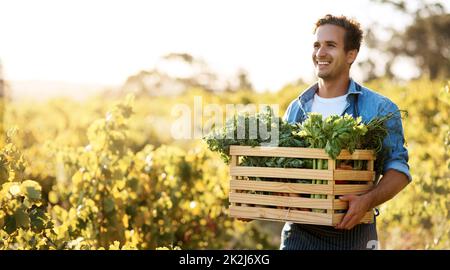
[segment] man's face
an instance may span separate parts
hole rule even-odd
[[[344,73],[348,73],[351,64],[356,57],[356,50],[352,50],[348,52],[345,52],[344,47],[344,41],[345,29],[339,26],[328,24],[317,27],[316,40],[314,43],[314,48],[312,57],[315,68],[315,72],[318,77],[328,81],[339,77]]]

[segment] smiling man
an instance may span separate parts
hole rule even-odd
[[[398,193],[407,186],[411,179],[408,162],[408,153],[404,145],[404,138],[401,117],[397,106],[387,98],[359,84],[350,78],[350,69],[358,54],[362,39],[363,33],[358,22],[348,19],[344,16],[327,15],[316,22],[314,33],[316,38],[313,47],[312,59],[318,82],[307,89],[296,99],[291,102],[284,116],[285,120],[292,123],[305,121],[309,112],[319,112],[325,117],[334,114],[342,115],[346,113],[356,117],[361,116],[365,124],[375,117],[383,116],[394,111],[396,116],[386,123],[389,132],[383,143],[384,162],[382,170],[382,177],[376,176],[378,183],[371,191],[362,195],[342,195],[340,199],[349,203],[349,208],[341,222],[335,227],[290,223],[286,223],[282,231],[280,249],[292,249],[301,250],[312,249],[331,250],[372,249],[377,240],[376,222],[372,224],[358,224],[365,213],[371,209],[391,199]]]

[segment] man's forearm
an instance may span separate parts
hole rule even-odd
[[[370,204],[370,209],[382,204],[387,201],[391,199],[409,184],[408,177],[404,174],[393,169],[386,172],[380,180],[379,184],[369,192],[364,195],[369,200]]]

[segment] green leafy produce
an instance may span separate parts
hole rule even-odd
[[[275,116],[270,108],[256,115],[243,114],[235,116],[226,123],[225,127],[214,130],[204,138],[210,150],[218,152],[227,164],[230,160],[229,150],[231,145],[254,146],[260,146],[264,143],[268,143],[268,139],[255,138],[250,136],[249,127],[252,122],[264,125],[274,128],[272,124],[276,122],[279,123],[279,147],[295,147],[324,148],[331,158],[335,159],[343,149],[347,149],[351,154],[356,149],[372,149],[378,154],[382,152],[383,148],[383,141],[388,131],[385,125],[386,121],[394,117],[396,113],[390,113],[384,116],[373,119],[366,124],[363,123],[361,117],[355,118],[347,114],[343,116],[333,115],[323,119],[321,114],[315,113],[310,113],[308,118],[301,124],[290,124]],[[300,160],[291,158],[280,158],[248,157],[243,160],[242,166],[255,166],[274,167],[293,168],[298,167],[303,164]],[[238,131],[239,127],[245,127],[245,135],[242,139],[238,137]],[[327,168],[327,165],[319,160],[314,168]],[[239,123],[245,123],[245,125],[240,126]]]
[[[260,146],[269,142],[270,138],[266,138],[251,136],[250,123],[258,123],[252,127],[263,125],[269,130],[276,127],[275,123],[279,123],[279,147],[308,147],[308,143],[296,133],[300,127],[296,124],[290,124],[275,116],[270,107],[266,107],[262,112],[255,115],[246,114],[235,115],[232,119],[228,120],[224,128],[214,130],[204,138],[210,150],[220,153],[223,160],[228,164],[230,160],[229,150],[231,145],[252,146]],[[308,167],[311,163],[303,160],[294,158],[272,157],[245,157],[242,161],[241,166],[248,166],[275,167],[291,168]],[[245,138],[239,138],[238,132],[239,127],[245,127]],[[239,123],[245,123],[245,125],[239,125]]]

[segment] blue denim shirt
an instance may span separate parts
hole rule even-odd
[[[394,169],[406,175],[410,182],[412,179],[408,163],[408,152],[404,145],[405,142],[401,118],[397,105],[387,98],[375,92],[356,83],[354,80],[350,79],[346,106],[343,114],[347,113],[355,117],[360,116],[365,124],[375,117],[385,115],[391,112],[396,112],[395,117],[390,119],[386,124],[388,130],[388,134],[383,142],[383,147],[388,150],[386,159],[385,159],[382,172],[384,173],[390,169]],[[316,83],[303,92],[299,97],[291,102],[286,111],[284,116],[284,120],[291,123],[302,122],[306,119],[307,115],[311,110],[314,95],[318,88],[318,84]],[[358,95],[357,104],[355,99]]]

